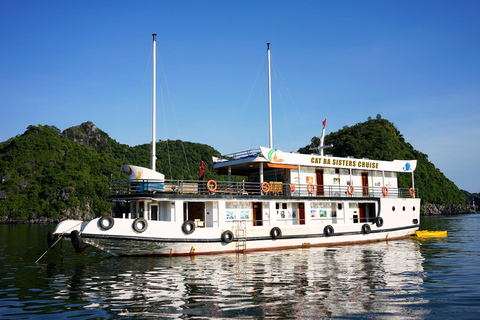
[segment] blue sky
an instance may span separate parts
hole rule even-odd
[[[179,139],[211,145],[224,154],[268,145],[268,123],[265,68],[266,43],[271,42],[273,69],[274,146],[285,151],[295,150],[308,144],[311,137],[321,135],[322,121],[327,118],[327,133],[373,118],[378,114],[394,123],[412,147],[430,156],[429,160],[462,189],[479,193],[480,126],[480,1],[64,1],[5,1],[0,2],[0,141],[22,134],[29,125],[48,124],[63,130],[89,120],[120,143],[135,145],[149,142],[151,127],[151,34],[156,32],[159,63],[157,139]]]

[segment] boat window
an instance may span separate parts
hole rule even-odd
[[[188,203],[187,220],[191,220],[196,222],[204,222],[205,220],[205,203],[203,202],[190,202]]]
[[[342,210],[343,205],[341,204],[343,203],[338,203],[338,208],[337,206],[338,210]]]
[[[413,211],[417,210],[416,209],[414,205],[413,207]]]
[[[150,207],[150,220],[158,220],[158,205],[156,204],[152,204]]]
[[[287,209],[287,203],[282,203],[282,209]]]
[[[407,210],[406,209],[404,205],[403,207],[403,211]]]
[[[393,206],[392,209],[392,211],[395,211],[395,206]]]

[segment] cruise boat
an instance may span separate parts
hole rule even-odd
[[[169,256],[241,252],[363,243],[408,237],[419,228],[420,212],[420,199],[414,185],[414,172],[417,163],[415,159],[386,161],[324,155],[323,150],[324,125],[321,143],[316,153],[303,154],[278,150],[272,146],[271,102],[269,98],[270,126],[270,146],[257,149],[239,152],[213,160],[213,169],[226,176],[225,181],[168,180],[155,169],[155,143],[152,143],[152,168],[124,165],[128,180],[112,182],[109,200],[116,204],[113,214],[87,221],[73,220],[62,221],[48,238],[50,245],[57,238],[70,238],[75,249],[80,252],[88,244],[114,255],[124,256],[147,255]],[[398,174],[411,174],[411,188],[399,188],[397,178]],[[153,90],[153,120],[152,127],[155,128],[155,90]],[[156,39],[153,34],[153,49],[155,58]],[[268,44],[267,53],[270,66],[270,49]],[[154,128],[151,141],[156,141]],[[155,89],[155,71],[153,83]]]

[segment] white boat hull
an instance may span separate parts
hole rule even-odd
[[[420,199],[378,199],[379,207],[384,209],[377,215],[383,219],[381,225],[375,221],[365,222],[334,218],[311,221],[307,220],[304,225],[292,225],[283,220],[276,220],[274,215],[270,215],[270,220],[264,220],[262,226],[253,226],[251,221],[245,221],[250,225],[232,223],[225,223],[220,227],[198,226],[191,232],[186,233],[183,227],[184,222],[160,221],[145,220],[146,224],[142,230],[134,227],[138,219],[117,218],[97,219],[86,222],[74,220],[68,220],[60,223],[54,233],[58,235],[63,234],[69,237],[73,230],[77,230],[82,239],[83,243],[96,247],[113,255],[120,256],[141,256],[152,255],[169,256],[234,252],[243,252],[265,250],[273,250],[314,246],[327,246],[382,241],[408,237],[419,228],[419,210],[391,210],[395,206],[401,208],[419,208]],[[223,232],[231,232],[233,236],[232,242],[222,240]],[[326,226],[332,227],[332,234],[326,234]],[[278,228],[282,234],[272,234],[273,228]],[[369,230],[364,230],[366,224]]]

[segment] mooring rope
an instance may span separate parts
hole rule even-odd
[[[39,263],[37,262],[44,257],[50,249],[51,249],[62,239],[65,234],[65,233],[66,232],[62,233],[56,241],[35,261],[35,263]]]

